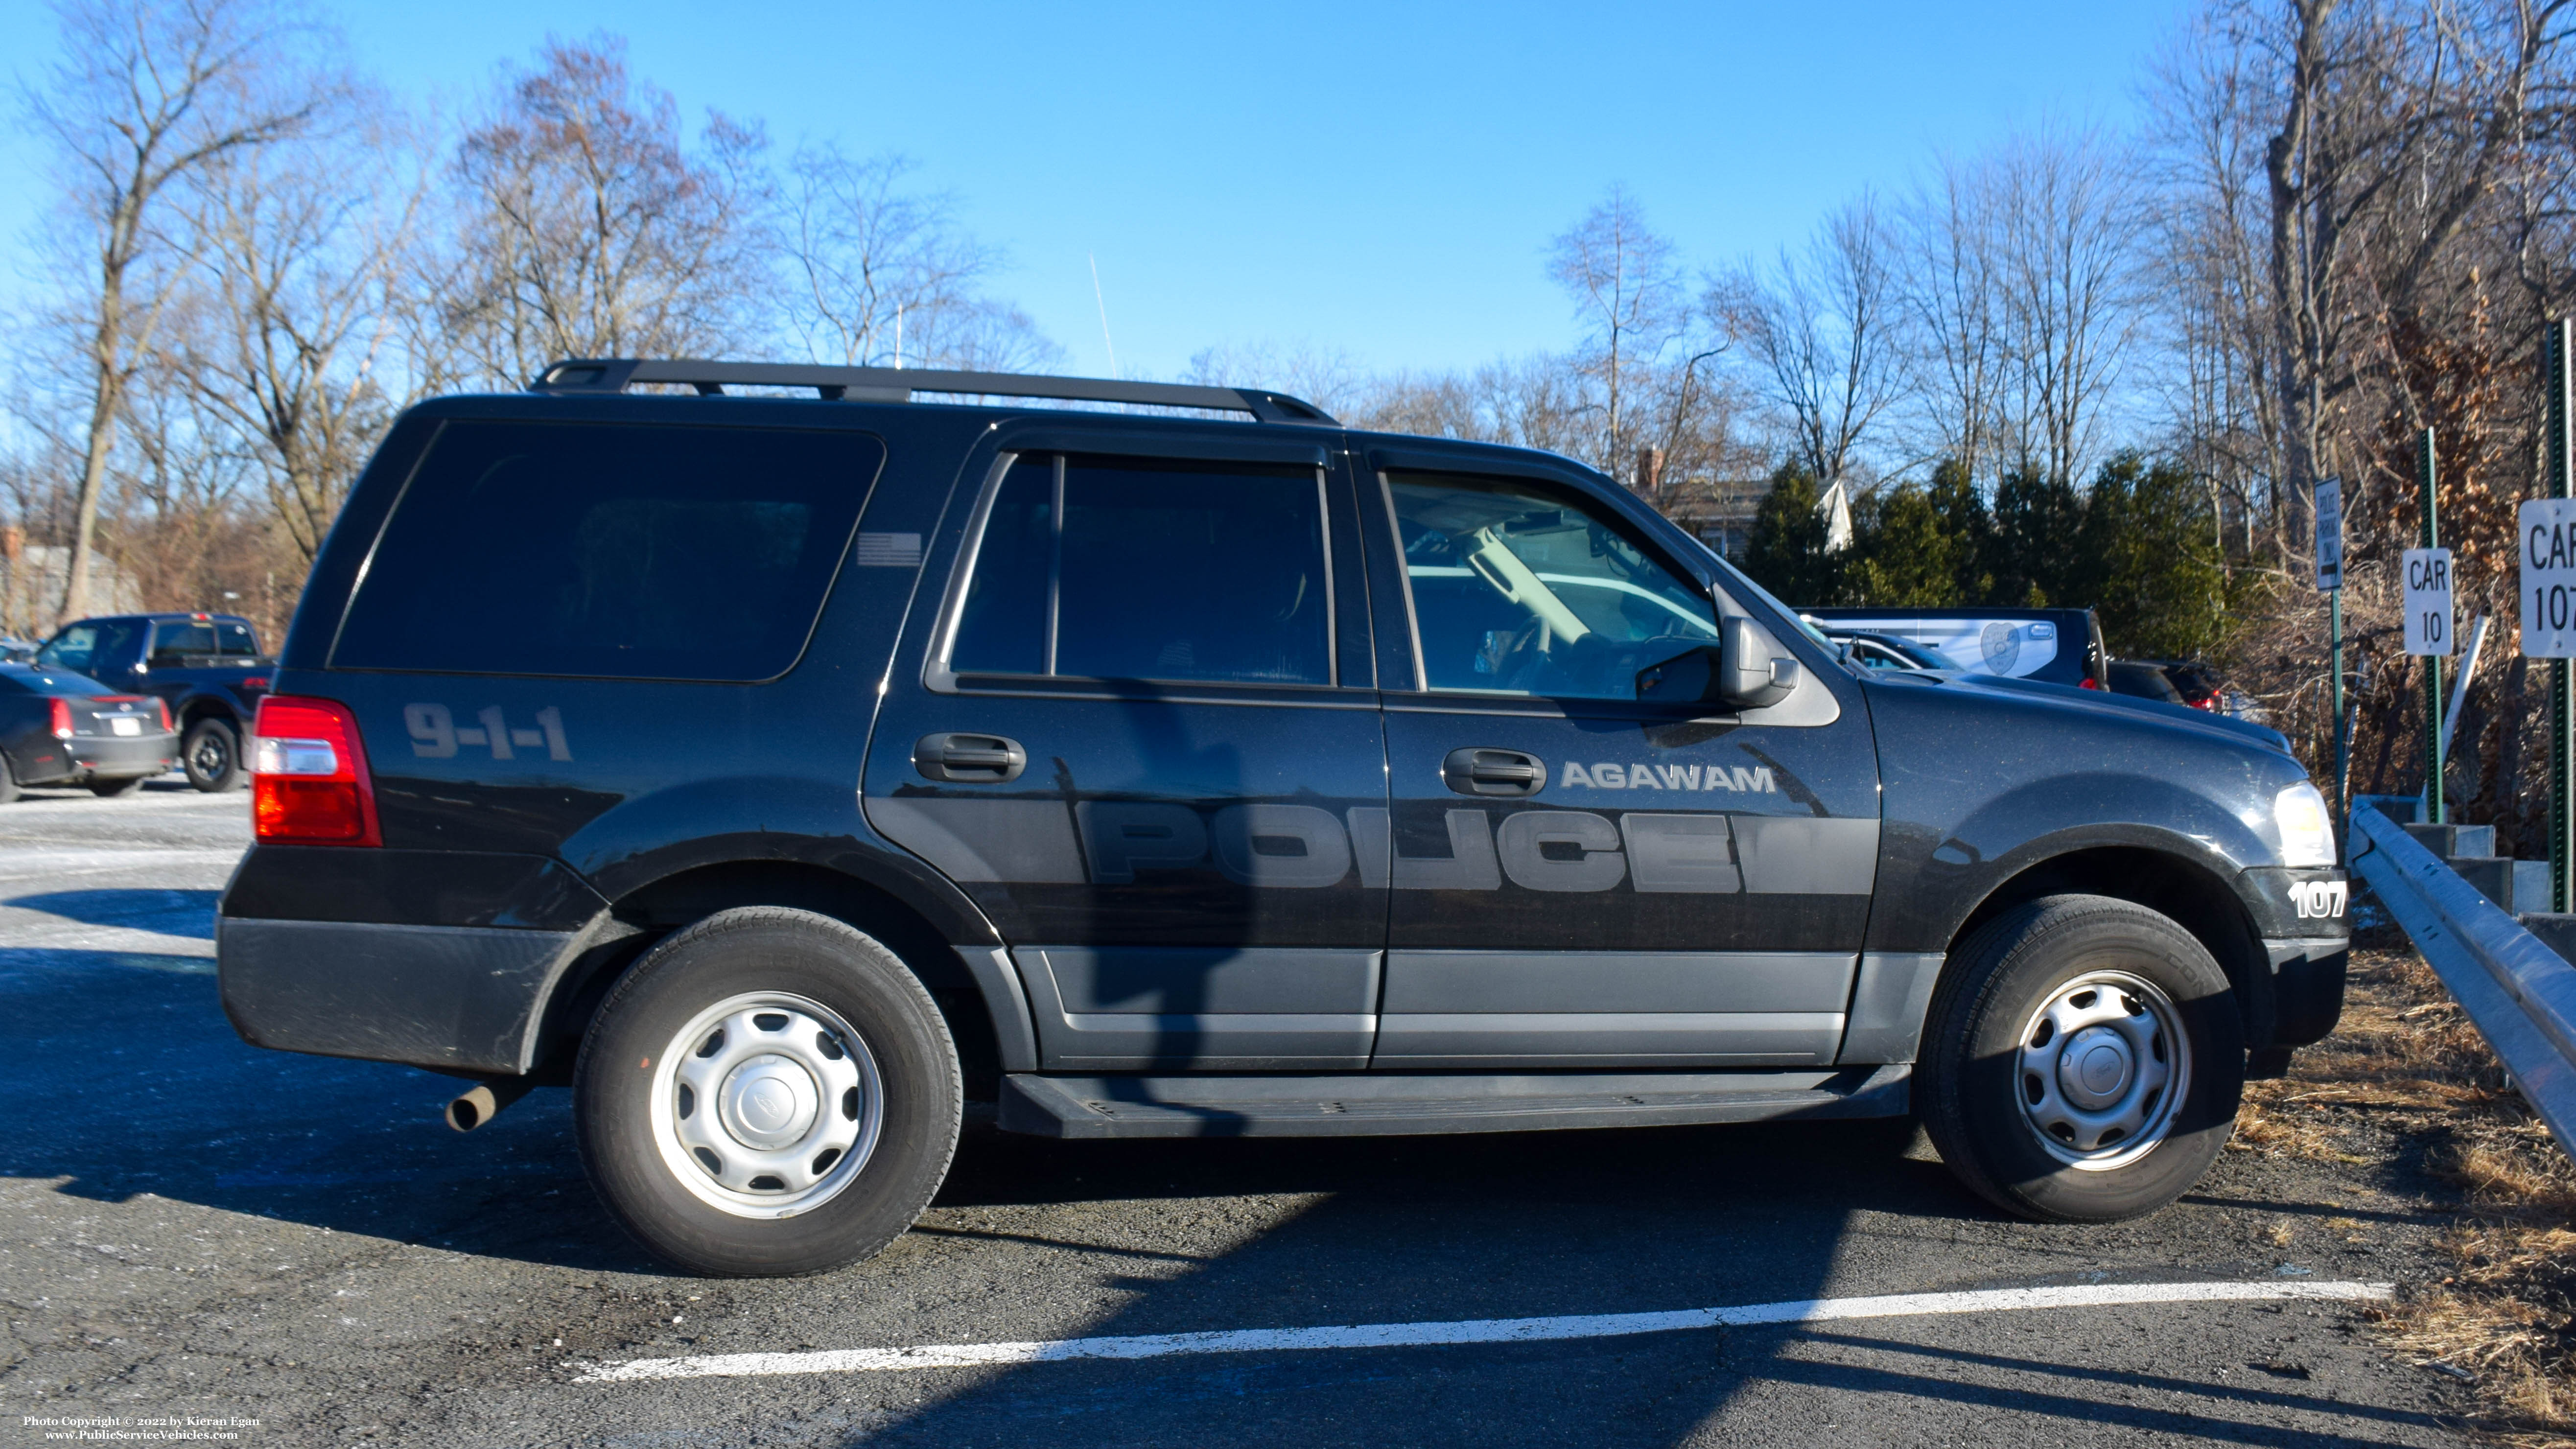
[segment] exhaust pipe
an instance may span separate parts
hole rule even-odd
[[[503,1109],[526,1094],[535,1084],[528,1076],[496,1079],[482,1083],[454,1099],[445,1107],[444,1116],[447,1125],[459,1132],[469,1132],[488,1122]]]

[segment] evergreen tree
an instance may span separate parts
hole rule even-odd
[[[1826,526],[1818,512],[1819,488],[1812,474],[1793,461],[1779,466],[1757,511],[1741,563],[1748,576],[1794,608],[1825,606],[1839,602],[1843,557],[1825,552]]]
[[[2129,451],[2106,462],[2091,486],[2073,553],[2078,571],[2069,600],[2095,606],[2110,651],[2129,657],[2198,657],[2217,645],[2225,627],[2224,571],[2209,521],[2207,497],[2184,469],[2171,463],[2148,464],[2141,455]]]
[[[2050,477],[2025,464],[2005,474],[1998,486],[1993,509],[1993,531],[1983,568],[1993,578],[1983,602],[1998,606],[2023,607],[2081,606],[2073,596],[2080,590],[2076,548],[2084,517],[2084,502],[2067,479]]]
[[[1969,469],[1953,458],[1936,465],[1929,488],[1929,502],[1940,517],[1944,534],[1952,541],[1957,590],[1956,603],[1988,603],[1994,590],[1990,562],[1993,551],[1993,519]]]
[[[1879,496],[1856,540],[1855,557],[1845,576],[1854,603],[1882,607],[1942,607],[1964,602],[1960,579],[1973,562],[1972,548],[1952,531],[1938,504],[1924,490],[1908,485]]]

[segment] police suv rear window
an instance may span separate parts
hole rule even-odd
[[[333,667],[747,682],[775,677],[793,666],[809,636],[885,450],[875,437],[845,432],[721,427],[454,421],[444,427],[383,532],[331,655]]]

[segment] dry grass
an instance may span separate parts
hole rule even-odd
[[[2250,1084],[2235,1149],[2349,1163],[2366,1161],[2346,1135],[2363,1116],[2418,1143],[2432,1172],[2464,1189],[2468,1208],[2434,1245],[2450,1259],[2450,1276],[2373,1314],[2390,1344],[2471,1385],[2484,1432],[2513,1445],[2576,1446],[2576,1169],[2515,1092],[2474,1028],[2421,959],[2402,946],[2355,949],[2346,1011],[2334,1037],[2297,1055],[2289,1078]],[[2327,1229],[2359,1232],[2360,1224],[2338,1218]]]

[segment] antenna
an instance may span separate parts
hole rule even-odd
[[[1105,297],[1102,291],[1097,269],[1096,254],[1087,253],[1103,332],[1104,344],[1107,349],[1111,375],[1116,376],[1119,372],[1105,308]]]

